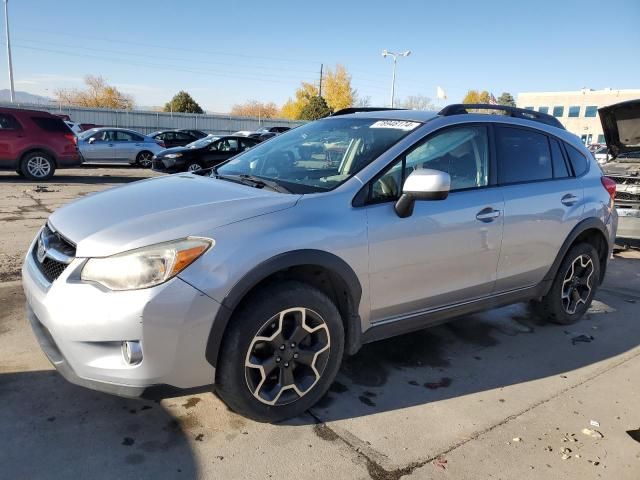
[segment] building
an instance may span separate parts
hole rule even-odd
[[[640,89],[616,89],[606,88],[601,90],[585,89],[575,91],[553,92],[526,92],[518,94],[517,103],[518,107],[551,114],[559,119],[566,129],[580,137],[585,144],[597,143],[601,144],[605,143],[602,127],[598,113],[598,108],[627,100],[640,99]]]

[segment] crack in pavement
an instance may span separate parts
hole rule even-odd
[[[363,441],[349,432],[330,427],[318,416],[310,410],[308,412],[318,423],[314,426],[314,430],[319,437],[328,441],[340,440],[365,462],[370,477],[374,480],[398,480],[402,477],[413,473],[415,470],[439,459],[472,441],[476,440],[488,433],[557,398],[572,390],[605,374],[640,356],[640,350],[635,353],[626,355],[618,361],[602,368],[577,383],[562,389],[547,398],[538,401],[521,411],[508,416],[499,422],[477,431],[468,437],[451,445],[438,453],[426,459],[417,461],[396,469],[386,469],[380,464],[380,460],[387,457],[369,446]]]

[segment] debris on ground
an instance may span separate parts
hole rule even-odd
[[[594,427],[600,427],[600,423],[597,421],[592,419],[591,421],[590,419],[590,425]]]
[[[438,457],[432,462],[434,466],[435,466],[444,470],[446,470],[447,462],[447,460],[442,457]]]
[[[544,451],[550,452],[554,451],[553,450],[552,446],[546,446],[544,449]]]
[[[195,440],[197,441],[201,441],[199,442],[203,441],[204,435],[205,434],[200,433],[196,435]]]
[[[564,447],[560,450],[562,460],[567,460],[571,458],[571,454],[572,450],[568,448]]]
[[[41,185],[37,185],[34,190],[37,193],[50,193],[59,192],[59,190],[53,190],[46,186]]]
[[[511,440],[514,442],[521,442],[522,440],[522,438],[520,437],[515,437]]]
[[[450,386],[452,382],[451,378],[446,377],[442,377],[439,382],[428,382],[424,384],[425,387],[429,389],[445,388]]]
[[[592,429],[588,428],[585,428],[581,430],[583,434],[591,437],[599,439],[603,438],[603,434],[597,430]]]
[[[576,336],[571,339],[573,345],[575,345],[578,343],[589,343],[595,339],[592,335],[581,334],[581,335]]]

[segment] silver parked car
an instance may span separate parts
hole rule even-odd
[[[152,138],[132,130],[121,128],[104,127],[90,129],[78,135],[78,147],[85,163],[112,163],[135,164],[145,168],[150,167],[153,156],[164,149],[164,145]]]
[[[332,383],[344,355],[355,355],[362,344],[413,331],[460,315],[528,300],[544,318],[563,325],[577,321],[586,312],[605,274],[618,220],[612,203],[616,184],[604,177],[593,157],[576,136],[565,131],[554,117],[526,110],[494,106],[508,115],[469,113],[464,105],[452,105],[438,113],[400,110],[356,112],[352,109],[294,129],[238,155],[215,168],[145,180],[78,200],[53,213],[30,247],[22,271],[30,321],[45,353],[63,376],[78,385],[125,396],[151,395],[159,385],[183,388],[215,384],[217,393],[235,411],[261,421],[275,421],[300,414],[321,398]]]

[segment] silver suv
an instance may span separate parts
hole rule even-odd
[[[355,355],[363,344],[423,328],[460,315],[528,300],[545,319],[562,324],[574,323],[584,314],[603,278],[615,235],[617,218],[613,203],[616,185],[605,177],[587,149],[551,116],[509,107],[485,115],[454,104],[437,113],[395,110],[363,111],[348,110],[289,131],[233,158],[217,168],[150,179],[83,198],[54,212],[29,249],[22,272],[30,322],[46,354],[63,376],[73,383],[124,396],[158,395],[164,386],[183,388],[215,384],[216,392],[235,411],[261,421],[275,421],[300,414],[323,396],[336,375],[344,354]]]

